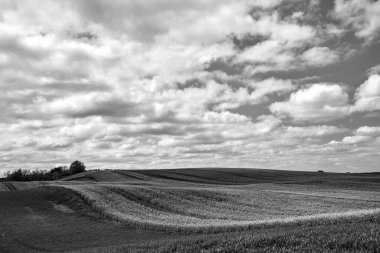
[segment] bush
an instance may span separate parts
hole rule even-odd
[[[70,167],[70,171],[72,174],[76,174],[79,173],[84,172],[86,167],[85,166],[83,162],[77,160],[72,163],[71,163]]]

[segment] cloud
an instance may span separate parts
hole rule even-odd
[[[284,80],[272,78],[271,78],[260,81],[257,81],[249,82],[249,87],[253,88],[254,90],[250,95],[251,99],[259,102],[268,100],[267,99],[268,95],[273,94],[280,94],[289,92],[295,89],[295,85],[292,84],[291,80]]]
[[[367,136],[380,136],[380,127],[376,127],[362,126],[363,127],[359,127],[356,131],[357,136],[358,135]]]
[[[347,26],[352,26],[355,32],[356,36],[363,38],[367,38],[371,40],[378,38],[380,29],[380,4],[378,1],[362,0],[351,0],[347,1],[343,0],[336,0],[335,3],[334,15],[339,19]]]
[[[42,105],[41,111],[54,115],[61,114],[68,117],[78,118],[94,116],[115,117],[138,116],[139,114],[137,109],[137,105],[133,103],[125,101],[119,96],[108,93],[90,93],[88,94],[78,95],[60,99],[55,100],[49,103]]]
[[[377,65],[372,67],[368,69],[367,73],[370,75],[375,74],[380,74],[380,64]]]
[[[221,123],[237,123],[241,122],[242,123],[247,122],[250,120],[248,118],[244,116],[239,114],[235,114],[228,111],[219,112],[209,111],[205,113],[203,117],[204,122],[216,123],[220,122]]]
[[[303,89],[301,89],[291,94],[288,101],[280,102],[276,102],[270,105],[270,110],[274,113],[283,116],[288,116],[296,121],[322,122],[345,117],[349,114],[348,99],[348,95],[341,85],[333,84],[317,83]]]
[[[304,4],[272,0],[249,1],[217,0],[204,1],[154,0],[149,2],[130,0],[59,1],[36,0],[31,3],[18,0],[0,0],[0,108],[0,136],[2,143],[0,161],[3,168],[30,166],[43,168],[79,159],[90,162],[92,168],[146,168],[150,166],[160,167],[224,165],[227,158],[231,166],[305,169],[305,163],[313,169],[321,164],[332,169],[340,168],[319,156],[330,157],[344,165],[344,151],[369,155],[377,151],[377,146],[371,142],[363,142],[368,137],[378,139],[378,129],[372,118],[363,118],[365,113],[378,111],[378,75],[376,67],[372,68],[367,81],[350,86],[340,70],[349,64],[352,76],[363,76],[356,64],[367,64],[354,58],[366,50],[369,43],[349,37],[353,30],[360,39],[375,41],[378,35],[377,3],[361,0],[346,2],[338,1],[334,11],[316,1]],[[327,83],[304,84],[309,76]],[[333,140],[339,140],[339,149],[327,144]],[[346,62],[345,52],[354,52],[350,61]],[[350,161],[350,165],[362,168],[362,162]],[[352,125],[364,125],[356,130],[349,130]]]
[[[322,137],[326,136],[339,134],[344,133],[349,131],[348,129],[336,127],[336,126],[321,125],[317,125],[315,126],[309,126],[299,127],[289,126],[284,128],[285,132],[285,134],[293,138],[301,138],[318,137]]]
[[[378,74],[373,74],[368,77],[368,78],[364,83],[357,88],[355,95],[355,103],[352,109],[354,111],[366,111],[368,112],[373,111],[380,110],[380,75]]]
[[[368,136],[347,136],[342,139],[342,143],[347,144],[358,144],[367,142],[371,140],[372,139]]]
[[[301,57],[305,62],[306,63],[313,66],[322,66],[329,65],[329,64],[337,62],[339,60],[339,56],[337,52],[333,51],[327,47],[313,47],[303,52]]]
[[[239,54],[236,58],[236,63],[247,62],[257,64],[258,71],[265,71],[273,69],[282,69],[286,67],[294,58],[293,52],[287,48],[286,43],[284,47],[284,45],[281,41],[271,40],[267,40],[250,47],[245,50]]]
[[[273,71],[301,70],[309,68],[326,66],[335,63],[339,62],[341,53],[336,50],[333,50],[327,47],[312,47],[301,53],[296,53],[304,43],[292,45],[283,41],[267,40],[250,47],[243,51],[236,57],[235,61],[237,64],[242,63],[248,63],[245,67],[245,73],[248,75],[256,75],[257,73]]]
[[[329,121],[346,117],[355,112],[368,112],[375,111],[380,109],[380,75],[374,74],[369,76],[365,82],[356,89],[354,98],[355,100],[353,104],[349,104],[349,97],[347,91],[341,86],[337,84],[327,84],[321,83],[313,84],[306,88],[301,89],[291,94],[288,101],[278,102],[272,103],[269,108],[272,112],[281,116],[287,116],[296,121],[321,122]]]
[[[254,125],[253,129],[253,133],[257,135],[260,135],[269,133],[273,131],[279,127],[281,125],[282,121],[278,118],[277,118],[272,115],[262,115],[257,118],[258,122]]]
[[[237,2],[228,0],[216,1],[214,0],[206,2],[197,0],[184,3],[177,0],[169,0],[153,1],[148,4],[135,1],[114,1],[111,5],[105,1],[98,0],[91,2],[84,2],[70,1],[89,22],[103,26],[110,31],[117,32],[121,31],[129,36],[132,40],[150,41],[158,39],[162,36],[167,35],[172,39],[182,42],[214,42],[219,40],[232,32],[246,31],[251,23],[248,13],[251,6],[259,6],[265,8],[269,8],[276,5],[281,1],[255,1],[255,3],[248,1],[241,1]]]
[[[360,127],[354,131],[353,135],[349,136],[345,136],[341,141],[333,141],[329,144],[336,145],[376,145],[380,144],[377,140],[379,140],[380,134],[380,127],[375,127],[363,126],[361,127]]]

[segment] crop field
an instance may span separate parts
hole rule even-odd
[[[95,185],[73,185],[65,187],[78,193],[96,209],[111,217],[128,222],[148,227],[195,229],[199,230],[206,229],[213,230],[243,227],[254,225],[278,222],[286,222],[323,217],[333,217],[339,214],[346,215],[380,211],[380,201],[378,192],[366,192],[346,191],[330,194],[323,192],[276,190],[270,190],[274,188],[270,183],[259,187],[217,187],[213,188],[203,187],[159,187],[155,186],[147,187],[117,185],[97,184]]]
[[[380,177],[379,173],[348,174],[240,169],[216,169],[209,169],[123,171],[89,171],[57,181],[29,182],[0,182],[0,252],[186,252],[190,252],[293,251],[308,251],[321,244],[321,251],[341,250],[356,251],[360,248],[372,252],[380,249]]]
[[[110,253],[133,252],[147,252],[145,253],[168,252],[204,253],[207,252],[378,252],[380,241],[380,214],[369,218],[358,218],[331,223],[324,223],[311,226],[279,226],[246,231],[242,232],[233,232],[214,234],[209,234],[206,236],[201,236],[197,235],[175,240],[165,241],[155,241],[143,244],[139,243],[124,245],[113,246],[75,251],[78,253],[91,253],[106,252]]]

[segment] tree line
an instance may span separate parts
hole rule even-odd
[[[55,180],[71,175],[83,172],[85,171],[86,167],[83,162],[77,160],[72,162],[69,168],[66,166],[59,166],[54,168],[50,170],[37,170],[21,169],[21,168],[11,172],[11,171],[6,172],[5,176],[5,180],[10,181],[40,181]]]

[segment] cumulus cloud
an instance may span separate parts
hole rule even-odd
[[[289,126],[284,128],[286,134],[289,135],[294,138],[299,138],[320,137],[344,133],[349,131],[348,129],[336,127],[337,126],[320,125],[317,125],[313,126],[309,126],[299,127]]]
[[[41,106],[44,107],[40,110],[54,115],[59,114],[63,114],[64,116],[76,118],[93,116],[116,117],[138,116],[139,112],[136,104],[126,101],[125,101],[119,96],[108,93],[89,93],[55,100],[50,103],[46,103]]]
[[[275,40],[266,40],[251,47],[243,51],[237,56],[235,61],[239,63],[243,62],[252,64],[245,67],[245,72],[250,75],[255,75],[259,73],[279,70],[284,71],[284,70],[305,69],[312,67],[322,67],[339,62],[341,52],[325,47],[320,47],[318,46],[310,48],[303,52],[297,54],[296,52],[300,47],[299,43],[294,44]],[[307,39],[304,43],[306,44]]]
[[[368,71],[369,75],[376,74],[380,74],[380,64],[377,64],[379,65],[374,66],[369,69],[368,69],[367,73]]]
[[[353,135],[346,136],[345,135],[341,141],[338,141],[334,140],[329,144],[334,145],[370,145],[379,146],[380,143],[375,140],[379,140],[380,133],[380,129],[379,127],[375,127],[363,126],[364,127],[360,127],[353,132]]]
[[[342,143],[347,144],[356,144],[363,143],[367,142],[371,140],[371,138],[367,136],[347,136],[342,139]]]
[[[295,121],[323,122],[346,117],[356,112],[371,112],[380,110],[380,75],[376,74],[371,74],[366,81],[355,90],[354,101],[350,102],[347,90],[343,86],[336,84],[317,83],[309,85],[309,87],[297,90],[291,94],[289,100],[285,101],[272,103],[269,108],[272,112],[281,116],[287,116],[291,118]]]
[[[376,127],[362,126],[363,127],[359,127],[356,131],[356,134],[364,136],[380,136],[380,127]]]
[[[252,100],[262,101],[266,100],[268,95],[273,94],[277,94],[286,93],[291,91],[295,89],[295,85],[292,84],[291,80],[284,80],[272,78],[271,78],[256,82],[254,81],[249,83],[249,86],[253,88],[254,90],[251,94],[250,96]]]
[[[308,121],[312,122],[314,121],[321,122],[344,117],[349,114],[348,99],[348,95],[342,86],[335,84],[316,83],[318,84],[313,84],[309,87],[297,91],[291,94],[288,101],[280,102],[276,102],[270,105],[270,110],[274,113],[283,116],[288,116],[297,121]]]
[[[282,168],[300,168],[317,154],[325,154],[331,140],[339,140],[339,146],[364,145],[369,138],[378,138],[377,127],[364,126],[354,131],[338,125],[322,125],[347,116],[379,111],[379,78],[376,66],[370,70],[368,80],[353,87],[335,80],[329,81],[330,73],[324,67],[344,63],[345,54],[359,45],[343,36],[352,28],[358,37],[374,39],[378,37],[377,3],[363,0],[337,1],[334,10],[328,10],[316,1],[300,6],[280,0],[241,1],[221,0],[200,1],[156,0],[147,2],[131,0],[57,1],[38,0],[32,2],[4,0],[0,2],[0,108],[0,136],[2,140],[0,164],[5,167],[30,165],[49,166],[80,158],[98,168],[145,168],[153,164],[158,167],[193,166],[218,166],[217,162],[227,159],[235,166]],[[305,75],[328,80],[323,83],[306,84]]]
[[[337,52],[333,51],[327,47],[314,47],[309,49],[304,52],[303,53],[301,57],[307,64],[315,66],[322,66],[329,65],[329,64],[337,62],[339,60],[339,56]]]
[[[354,111],[373,111],[380,110],[380,75],[378,74],[374,74],[369,76],[367,80],[361,85],[360,85],[356,91],[355,96],[355,104],[352,109]]]
[[[342,0],[336,0],[335,5],[334,14],[344,23],[348,26],[352,26],[355,30],[357,36],[362,38],[366,38],[373,39],[378,38],[379,33],[380,29],[380,4],[378,1],[362,0],[352,0],[348,1]]]

